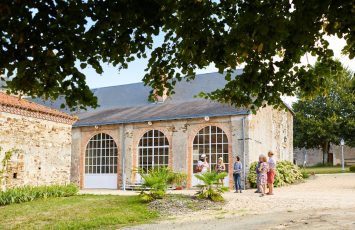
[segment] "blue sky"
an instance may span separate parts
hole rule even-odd
[[[87,68],[83,71],[87,78],[87,83],[90,88],[96,88],[109,86],[126,84],[140,82],[145,74],[144,70],[147,65],[148,59],[137,59],[129,64],[128,69],[120,70],[119,72],[118,68],[107,64],[103,64],[104,73],[100,75],[96,73],[93,69]],[[345,56],[341,54],[341,50],[345,44],[345,40],[334,37],[330,37],[327,39],[330,43],[330,47],[334,50],[335,57],[340,59],[344,65],[355,71],[355,60],[350,60]],[[218,70],[211,65],[205,69],[199,70],[198,69],[197,73],[202,73],[215,72]],[[155,38],[154,41],[156,45],[160,44],[162,39],[162,35]],[[315,58],[309,57],[309,61],[314,64]],[[304,64],[307,60],[303,57],[302,61]],[[149,53],[146,54],[149,56]]]

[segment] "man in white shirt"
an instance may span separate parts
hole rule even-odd
[[[273,187],[274,181],[276,170],[276,160],[274,158],[274,153],[271,151],[269,151],[268,154],[269,159],[268,160],[268,164],[269,170],[267,174],[267,180],[269,191],[267,194],[268,195],[273,195]]]

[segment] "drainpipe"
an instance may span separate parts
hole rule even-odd
[[[126,156],[125,145],[125,134],[124,136],[125,130],[125,126],[126,125],[122,124],[121,131],[121,144],[122,160],[122,181],[123,185],[122,187],[123,191],[126,191],[126,182],[125,165]]]
[[[243,170],[244,186],[244,191],[246,188],[246,161],[245,144],[245,115],[242,119],[242,138],[243,142],[242,146],[243,158]]]

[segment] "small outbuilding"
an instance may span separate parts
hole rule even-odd
[[[63,184],[70,183],[71,155],[71,133],[72,125],[77,119],[67,114],[36,103],[0,92],[0,163],[0,190],[13,187],[27,185],[36,185]]]

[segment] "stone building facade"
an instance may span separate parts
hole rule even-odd
[[[2,189],[26,185],[66,184],[70,182],[71,152],[71,131],[72,125],[76,120],[75,118],[66,114],[35,103],[0,92],[0,146],[2,150],[0,153],[0,161],[2,161],[6,152],[12,152],[11,157],[6,166],[7,170],[3,173],[0,185]]]
[[[187,187],[191,187],[197,184],[195,176],[197,161],[202,154],[206,154],[211,168],[214,169],[217,159],[222,156],[227,166],[228,176],[225,180],[225,184],[232,187],[232,169],[235,156],[240,156],[245,166],[245,177],[248,172],[249,164],[257,160],[260,154],[265,154],[270,150],[274,151],[278,159],[293,161],[293,115],[290,109],[278,110],[274,109],[270,106],[260,109],[257,114],[253,114],[248,110],[193,97],[201,91],[208,92],[224,86],[225,80],[219,73],[197,75],[195,80],[191,82],[181,82],[176,85],[174,95],[156,103],[147,101],[150,90],[141,83],[95,89],[93,91],[98,98],[100,109],[85,111],[78,113],[79,119],[74,125],[72,131],[72,154],[71,181],[79,184],[81,188],[101,188],[120,189],[140,182],[139,176],[136,172],[137,168],[145,170],[157,166],[167,166],[175,171],[187,173],[188,177]]]

